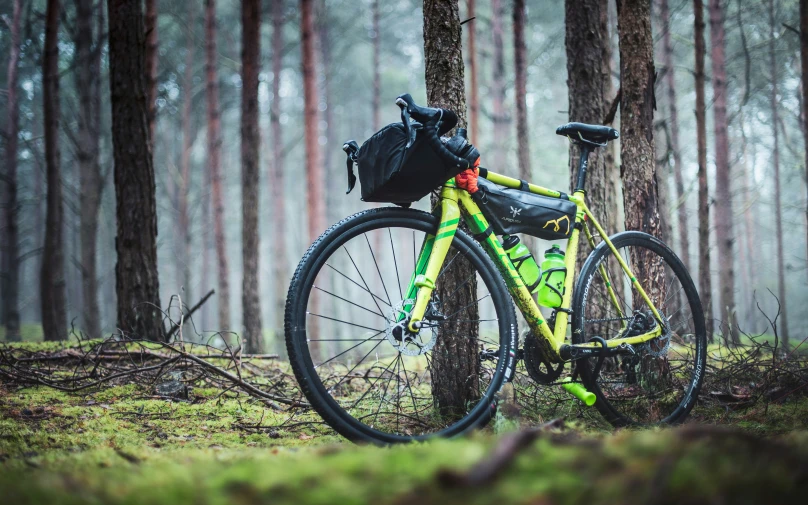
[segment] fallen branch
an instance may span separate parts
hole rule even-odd
[[[183,320],[188,319],[214,294],[215,294],[215,290],[212,289],[198,302],[185,313],[183,315],[180,322],[174,324],[171,328],[166,334],[165,341],[170,341],[174,334],[181,328]]]
[[[449,471],[438,472],[438,481],[445,487],[480,487],[491,483],[508,468],[519,454],[530,446],[533,442],[550,429],[561,428],[565,425],[563,419],[556,419],[536,427],[505,435],[490,455],[473,467],[465,474]]]

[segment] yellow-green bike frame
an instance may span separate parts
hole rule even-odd
[[[639,294],[649,306],[658,323],[653,331],[629,337],[618,337],[605,341],[609,348],[640,344],[661,335],[664,325],[656,308],[610,240],[600,224],[585,204],[584,191],[579,189],[567,198],[577,205],[575,226],[568,240],[565,258],[567,273],[561,306],[557,309],[554,332],[550,328],[522,279],[494,234],[488,234],[481,242],[488,255],[499,269],[508,289],[532,331],[544,349],[545,356],[554,361],[564,361],[560,352],[565,343],[570,311],[580,230],[583,229],[590,247],[595,248],[594,239],[589,227],[589,222],[610,249]],[[407,298],[415,298],[415,303],[410,314],[409,330],[418,332],[434,288],[435,282],[454,238],[461,217],[465,220],[471,232],[480,236],[488,227],[488,223],[478,206],[467,191],[458,188],[453,178],[442,187],[436,212],[440,212],[440,224],[435,234],[426,237],[407,291]],[[499,174],[487,171],[486,178],[493,183],[510,188],[521,188],[521,181]],[[624,315],[605,269],[602,264],[599,270],[602,275],[612,303],[619,317],[623,319]],[[529,183],[529,192],[549,197],[562,198],[562,193]],[[601,344],[591,343],[576,344],[575,348],[599,348]],[[628,330],[624,321],[621,334]]]

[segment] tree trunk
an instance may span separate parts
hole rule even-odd
[[[244,334],[243,340],[246,353],[262,353],[263,344],[258,265],[259,255],[259,187],[260,182],[259,169],[259,155],[260,133],[258,121],[258,94],[260,59],[260,0],[242,0],[242,80],[241,125],[242,199],[242,243],[243,275],[242,298]]]
[[[625,226],[627,230],[638,230],[659,237],[662,230],[660,218],[654,142],[653,119],[655,105],[654,88],[655,71],[653,57],[653,43],[650,18],[650,2],[646,0],[623,0],[618,10],[618,27],[621,76],[621,175],[624,190]],[[660,267],[648,264],[632,255],[631,261],[633,273],[641,284],[651,288],[648,293],[649,297],[658,304],[662,301],[664,284]],[[634,296],[635,309],[640,309],[642,305],[640,297]]]
[[[754,326],[755,314],[757,310],[754,294],[754,290],[757,285],[758,259],[756,240],[756,228],[754,224],[754,201],[750,198],[754,187],[754,157],[749,154],[748,143],[745,131],[745,114],[742,108],[739,117],[739,125],[742,136],[742,144],[741,171],[740,178],[742,186],[742,197],[744,232],[742,236],[742,243],[739,248],[745,252],[741,270],[745,275],[747,287],[747,291],[744,296],[744,306],[741,312],[745,314],[745,332],[755,332]]]
[[[806,188],[808,191],[808,1],[800,1],[800,37],[801,59],[801,75],[803,120],[802,129],[804,138],[805,154],[805,168]],[[806,207],[806,221],[808,224],[808,204]],[[808,228],[805,229],[808,233]],[[808,246],[808,239],[806,243]]]
[[[710,266],[711,257],[709,239],[709,197],[707,171],[707,148],[704,64],[706,51],[704,33],[705,26],[704,19],[704,9],[702,0],[694,0],[695,75],[695,85],[696,99],[695,112],[697,128],[697,147],[699,192],[698,196],[699,220],[698,233],[699,241],[698,245],[699,267],[699,286],[700,296],[706,320],[706,328],[709,341],[713,341],[712,285]]]
[[[10,27],[11,33],[7,79],[7,112],[5,162],[5,179],[3,206],[3,221],[0,226],[5,228],[3,235],[2,264],[0,271],[3,275],[2,290],[2,321],[5,326],[5,341],[20,341],[19,284],[19,246],[18,239],[19,231],[17,223],[18,212],[17,187],[17,162],[19,119],[18,84],[18,72],[20,53],[20,30],[22,6],[22,0],[14,0],[13,11]]]
[[[276,339],[283,335],[283,321],[288,272],[287,267],[286,242],[286,223],[283,163],[283,146],[282,129],[280,121],[280,77],[283,67],[282,52],[284,43],[283,34],[283,1],[273,1],[272,6],[272,23],[273,27],[272,44],[272,100],[270,106],[270,122],[273,155],[270,164],[271,175],[269,180],[273,203],[273,217],[272,221],[274,228],[272,244],[272,254],[274,275],[275,333]]]
[[[381,38],[379,20],[379,0],[373,0],[372,6],[373,46],[373,95],[372,104],[373,112],[372,128],[374,132],[378,131],[381,127],[380,122],[381,82],[380,71],[380,66]]]
[[[160,301],[157,262],[157,225],[155,187],[155,178],[149,132],[147,93],[145,87],[143,14],[140,3],[123,0],[108,0],[110,83],[112,114],[112,132],[117,223],[116,249],[117,253],[116,283],[119,330],[136,337],[152,340],[162,340],[164,336]]]
[[[470,141],[479,145],[480,139],[478,138],[479,126],[479,103],[478,90],[479,92],[476,46],[476,22],[472,21],[464,27],[468,34],[468,48],[466,52],[468,59],[468,66],[470,78],[470,99],[469,108],[470,122],[469,127]],[[476,4],[475,0],[467,0],[467,18],[475,18]]]
[[[157,37],[158,33],[157,18],[157,0],[145,0],[145,27],[146,39],[145,54],[146,86],[148,102],[148,121],[150,137],[150,142],[154,141],[156,118],[157,74],[157,56],[158,42]]]
[[[604,74],[603,59],[609,46],[608,25],[602,21],[607,5],[601,0],[565,0],[565,22],[566,30],[565,41],[567,58],[569,109],[569,121],[600,124],[611,99],[606,94],[609,76]],[[591,208],[597,219],[605,225],[615,218],[609,214],[617,210],[600,202],[606,202],[610,195],[606,161],[606,147],[594,151],[589,157],[586,192],[588,200],[594,204]],[[580,154],[577,145],[570,144],[570,174],[571,188],[575,187]],[[590,252],[588,247],[579,247],[577,263],[580,268]]]
[[[221,156],[221,127],[219,107],[219,85],[216,64],[217,60],[216,37],[216,5],[215,0],[206,0],[205,6],[206,60],[206,86],[208,123],[207,128],[208,160],[211,184],[215,245],[217,258],[218,284],[218,323],[220,331],[228,331],[230,327],[230,298],[228,261],[224,231],[224,209],[221,168],[220,164]]]
[[[655,104],[654,93],[654,81],[653,42],[650,23],[650,3],[642,0],[623,0],[618,13],[618,29],[620,45],[621,87],[621,174],[624,190],[625,224],[627,230],[638,230],[658,236],[660,224],[654,156],[653,117]]]
[[[519,177],[523,180],[531,180],[530,154],[526,94],[527,77],[526,72],[526,50],[525,36],[526,10],[524,0],[514,0],[513,16],[515,85],[516,119],[517,123],[517,146],[519,169]]]
[[[443,300],[452,301],[444,304],[443,309],[448,315],[469,306],[469,322],[461,322],[454,328],[442,328],[438,335],[431,362],[432,394],[441,413],[448,416],[455,416],[465,411],[467,406],[475,401],[479,394],[477,387],[479,373],[478,352],[474,345],[479,331],[478,323],[470,322],[479,318],[476,303],[476,281],[470,282],[454,295],[449,296],[463,281],[471,267],[465,259],[455,261],[444,270],[442,282],[437,283],[436,294]],[[461,50],[462,37],[459,17],[458,0],[425,0],[423,8],[424,24],[425,73],[428,105],[453,110],[458,115],[458,127],[466,128],[466,111],[464,87],[464,68]]]
[[[303,74],[304,96],[306,158],[306,169],[308,193],[308,230],[309,238],[312,243],[324,229],[323,188],[322,158],[318,138],[318,97],[316,81],[316,68],[315,37],[313,13],[313,0],[301,0],[302,70]]]
[[[709,7],[713,95],[714,131],[715,140],[716,190],[714,224],[716,232],[717,252],[720,258],[719,265],[719,283],[721,331],[726,341],[736,346],[739,342],[739,333],[737,325],[734,295],[734,261],[733,244],[734,240],[732,226],[733,221],[729,150],[727,108],[727,82],[725,60],[725,36],[721,0],[709,0]]]
[[[668,0],[659,0],[663,37],[663,63],[666,69],[665,77],[668,95],[670,143],[669,147],[673,158],[673,172],[676,194],[675,204],[677,212],[677,222],[680,256],[685,266],[689,270],[690,265],[689,258],[689,231],[687,221],[687,208],[685,202],[686,198],[683,179],[681,153],[679,141],[679,131],[676,88],[673,60],[673,49],[671,39],[670,13]]]
[[[190,2],[187,15],[190,20],[186,33],[186,50],[182,86],[183,98],[181,122],[182,136],[182,148],[180,160],[180,172],[181,178],[179,192],[179,235],[181,243],[182,285],[186,301],[190,303],[192,295],[190,288],[191,280],[190,266],[191,258],[191,243],[189,205],[190,177],[190,154],[192,146],[192,124],[194,61],[196,44],[193,27],[197,21],[195,3]],[[203,292],[207,286],[202,286]]]
[[[96,69],[96,57],[93,53],[93,0],[76,0],[75,58],[77,65],[74,73],[77,94],[79,99],[77,144],[76,155],[80,184],[80,246],[84,330],[90,338],[99,338],[101,334],[98,298],[97,247],[98,219],[102,190],[102,179],[99,162],[99,126],[97,122],[96,103],[94,94],[99,91],[97,83],[99,76]]]
[[[59,131],[60,123],[59,78],[58,60],[59,56],[58,39],[60,4],[59,0],[48,0],[47,4],[45,41],[43,63],[44,134],[47,180],[47,202],[45,235],[40,282],[43,332],[45,340],[61,340],[67,338],[67,328],[64,259],[63,228],[63,200],[60,161]]]
[[[776,220],[777,262],[778,288],[778,294],[781,310],[779,326],[783,349],[789,349],[789,338],[785,278],[784,255],[780,171],[779,148],[779,133],[778,128],[779,124],[778,93],[778,69],[776,57],[776,47],[775,34],[776,26],[774,0],[768,0],[768,11],[770,26],[769,52],[771,81],[772,88],[770,97],[773,137],[772,163],[775,188],[775,196],[774,209]]]
[[[601,223],[606,227],[607,233],[617,233],[624,226],[624,220],[620,208],[620,203],[622,199],[622,186],[619,175],[619,171],[615,161],[618,143],[611,141],[603,151],[606,194],[603,201],[604,219]],[[612,79],[612,66],[613,56],[610,26],[609,0],[600,0],[600,16],[601,31],[605,38],[602,48],[602,62],[601,67],[602,73],[604,102],[601,117],[597,122],[603,122],[614,99],[614,93]]]
[[[493,140],[492,165],[493,170],[514,175],[506,169],[506,158],[507,120],[504,107],[505,93],[505,81],[503,35],[503,25],[504,9],[502,5],[502,0],[491,0],[492,18],[493,51],[494,57],[493,66],[492,99]]]
[[[319,102],[316,79],[316,36],[313,12],[314,8],[314,0],[300,0],[301,12],[302,66],[304,95],[304,121],[306,153],[306,167],[308,222],[308,234],[310,242],[314,241],[325,228],[325,221],[322,158],[319,145],[318,122],[318,106]],[[312,294],[311,311],[317,313],[320,299],[316,294]],[[317,335],[319,331],[319,326],[316,321],[309,321],[309,332],[313,335]],[[312,353],[316,356],[318,351],[317,346],[312,346]]]

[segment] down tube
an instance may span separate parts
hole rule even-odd
[[[490,232],[481,242],[489,256],[498,268],[513,298],[531,329],[548,357],[560,361],[559,349],[563,343],[563,336],[560,341],[556,340],[518,272],[513,266],[510,260],[494,234]],[[466,221],[472,232],[478,235],[489,229],[488,223],[476,203],[466,191],[458,191],[458,201],[467,212]]]

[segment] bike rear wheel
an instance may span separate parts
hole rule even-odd
[[[385,444],[424,439],[435,436],[453,436],[487,423],[495,409],[495,394],[512,371],[517,328],[513,306],[500,275],[481,247],[462,231],[458,230],[440,273],[424,325],[416,336],[401,330],[409,305],[406,291],[424,239],[438,230],[438,219],[430,214],[406,209],[384,208],[361,212],[334,225],[315,241],[301,260],[290,285],[285,314],[286,343],[292,367],[303,393],[320,416],[335,430],[350,440]],[[437,388],[456,387],[463,398],[462,407],[441,405],[444,391]],[[446,363],[466,371],[460,383],[446,384]],[[455,297],[472,295],[476,283],[476,293],[469,304],[445,312]],[[463,263],[462,279],[444,273]]]
[[[680,259],[661,241],[645,233],[631,231],[615,235],[611,240],[621,258],[626,262],[653,303],[664,322],[661,336],[635,347],[637,355],[607,358],[603,363],[599,374],[595,375],[597,358],[576,361],[576,366],[586,387],[597,395],[596,407],[611,424],[618,426],[679,423],[685,419],[695,404],[704,376],[707,342],[704,316],[696,287]],[[584,343],[597,336],[607,340],[624,335],[624,328],[629,327],[638,335],[654,329],[657,324],[647,303],[633,286],[631,280],[622,269],[614,253],[605,243],[601,243],[588,258],[582,269],[574,291],[572,341],[576,344]]]

